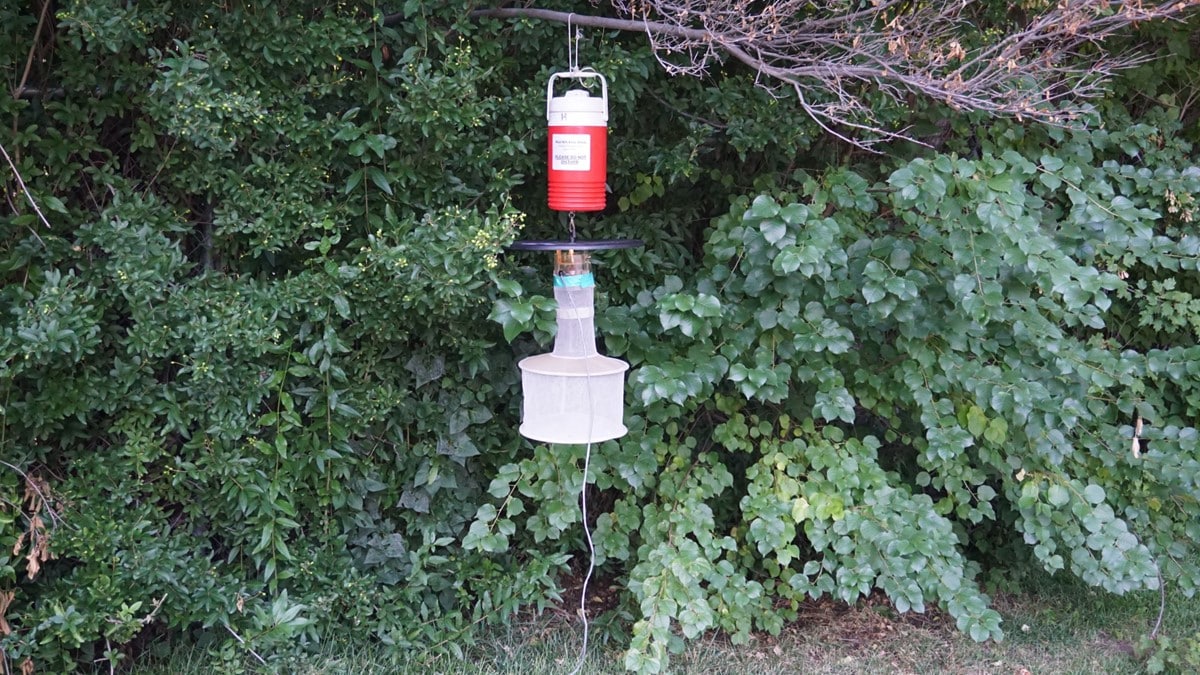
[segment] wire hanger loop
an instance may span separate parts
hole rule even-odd
[[[579,62],[579,44],[583,36],[582,29],[573,25],[573,21],[574,13],[570,13],[567,19],[567,39],[568,61],[568,71],[574,73],[580,71]]]

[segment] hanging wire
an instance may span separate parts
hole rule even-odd
[[[579,65],[579,43],[583,36],[582,31],[579,27],[575,26],[572,34],[573,20],[574,13],[568,14],[567,25],[568,70],[571,72],[577,72],[580,70]]]
[[[578,612],[583,628],[582,642],[578,660],[570,675],[578,675],[582,670],[587,658],[590,633],[590,626],[587,614],[587,599],[590,582],[595,569],[596,557],[595,546],[588,522],[587,488],[592,448],[591,438],[594,431],[595,416],[589,413],[588,430],[587,435],[589,439],[585,449],[584,464],[580,492],[580,502],[582,525],[589,552],[589,564],[581,587]],[[568,68],[571,73],[579,72],[579,44],[583,37],[582,30],[573,25],[573,13],[568,15],[567,31]],[[593,409],[592,374],[586,360],[584,360],[587,401],[588,411]],[[568,215],[569,241],[576,242],[575,211],[570,211]],[[583,317],[578,314],[573,295],[568,292],[567,296],[582,332],[583,326]]]

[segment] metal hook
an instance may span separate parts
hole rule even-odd
[[[572,34],[573,20],[574,13],[569,13],[567,20],[567,37],[568,59],[568,70],[571,72],[577,72],[579,68],[578,58],[579,42],[582,38],[582,30],[575,26],[575,32]]]
[[[569,241],[573,244],[576,240],[575,211],[570,211],[568,215]]]

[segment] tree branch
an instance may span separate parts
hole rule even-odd
[[[13,91],[13,98],[21,98],[25,90],[35,57],[41,34],[51,1],[45,0],[42,6],[32,42],[20,81]]]
[[[499,8],[475,10],[469,13],[470,18],[526,18],[546,20],[566,24],[569,20],[572,25],[610,30],[659,33],[691,40],[704,40],[714,37],[704,30],[687,28],[668,23],[603,17],[534,8]]]
[[[38,217],[48,230],[53,228],[41,210],[33,196],[22,178],[16,165],[2,144],[0,144],[0,153],[6,161],[13,173],[14,178]],[[37,240],[44,245],[44,243],[34,228],[30,227],[30,231]]]
[[[1005,34],[987,40],[962,13],[970,0],[950,0],[916,3],[905,0],[880,0],[866,6],[845,0],[783,0],[754,4],[741,0],[612,0],[613,7],[630,18],[601,17],[527,7],[480,9],[469,13],[471,18],[536,19],[602,29],[646,33],[661,65],[672,74],[703,75],[711,63],[730,56],[753,70],[764,88],[786,87],[794,92],[802,108],[826,131],[864,149],[888,139],[909,138],[904,131],[885,129],[862,94],[873,90],[900,102],[913,93],[937,100],[953,108],[1067,126],[1087,115],[1086,100],[1103,95],[1103,82],[1117,71],[1146,62],[1143,57],[1097,53],[1093,47],[1114,33],[1141,22],[1178,17],[1200,5],[1200,0],[1160,0],[1158,5],[1139,0],[1061,0]]]

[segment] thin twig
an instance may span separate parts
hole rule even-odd
[[[160,610],[162,606],[169,594],[164,592],[163,596],[155,601],[151,611],[139,621],[144,626],[148,625],[154,618]]]
[[[226,623],[222,624],[232,636],[257,660],[266,667],[267,663],[263,657],[247,645],[246,641]]]
[[[26,473],[16,466],[4,460],[0,460],[0,464],[6,466],[21,476],[25,480],[25,485],[33,490],[38,496],[46,507],[46,511],[50,516],[53,524],[58,525],[64,524],[61,518],[50,506],[51,502],[47,496],[41,491],[36,482],[31,479]]]
[[[102,658],[95,660],[94,663],[98,663],[102,661],[108,661],[110,675],[115,675],[115,664],[111,656],[106,656]],[[109,638],[105,637],[105,655],[111,655],[112,651],[111,643]]]
[[[1155,639],[1160,629],[1165,612],[1166,598],[1165,584],[1157,560],[1152,560],[1155,567],[1160,589],[1160,609],[1154,627],[1149,636],[1151,640]]]
[[[149,193],[152,188],[165,168],[174,150],[179,142],[179,137],[174,137],[171,145],[168,149],[156,171],[147,183],[143,191],[144,195]],[[93,196],[93,203],[95,201]]]
[[[4,147],[0,142],[0,151],[11,168],[15,178],[26,197],[40,219],[47,229],[52,229],[50,224],[43,213],[27,187],[16,166]],[[36,232],[36,231],[30,228],[33,235],[44,247],[45,243]]]
[[[646,92],[652,98],[674,113],[697,122],[715,128],[713,129],[723,130],[727,129],[728,125],[720,122],[716,122],[685,111],[678,108],[658,95],[651,89],[647,89]]]

